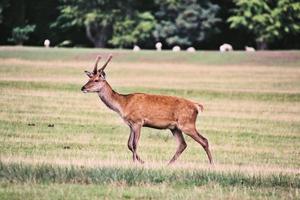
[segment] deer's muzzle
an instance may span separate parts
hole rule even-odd
[[[82,92],[86,93],[87,92],[85,87],[84,85],[81,89]]]

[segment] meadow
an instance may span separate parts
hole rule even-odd
[[[221,53],[212,51],[199,51],[195,53],[165,51],[161,52],[149,51],[133,52],[128,50],[43,48],[25,47],[5,47],[0,47],[0,199],[300,199],[300,51],[270,51],[250,53],[242,52]],[[197,121],[198,130],[209,140],[215,166],[210,166],[202,147],[186,135],[188,147],[174,165],[166,166],[176,149],[176,142],[170,131],[143,128],[138,149],[139,154],[146,163],[142,165],[131,163],[131,153],[127,147],[129,129],[117,114],[105,107],[96,94],[84,94],[79,90],[87,80],[83,70],[92,70],[95,58],[99,54],[105,57],[112,53],[114,57],[106,70],[107,80],[116,91],[123,94],[138,92],[178,96],[202,103],[205,111],[199,114]]]

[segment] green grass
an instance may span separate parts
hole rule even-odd
[[[201,98],[206,100],[219,99],[244,100],[274,101],[281,102],[300,102],[300,93],[283,93],[267,92],[263,93],[257,92],[245,92],[243,91],[239,92],[233,91],[229,92],[223,91],[198,90],[182,89],[155,88],[148,88],[134,87],[128,88],[120,87],[116,87],[116,91],[126,94],[137,92],[157,94],[177,96],[182,96],[180,97],[189,96],[195,98]],[[20,81],[0,81],[0,87],[3,89],[8,89],[12,88],[19,89],[29,89],[42,90],[63,91],[78,92],[81,87],[81,84],[62,84],[42,82]]]
[[[85,60],[95,59],[94,57],[98,54],[105,56],[112,53],[117,58],[117,62],[131,62],[135,63],[144,62],[155,62],[184,63],[200,64],[213,65],[217,64],[222,66],[235,64],[246,65],[250,63],[254,65],[261,64],[272,66],[280,66],[284,65],[293,66],[299,66],[300,62],[300,56],[298,51],[287,51],[277,52],[270,54],[263,52],[251,53],[247,53],[239,51],[232,53],[217,53],[213,51],[201,51],[198,53],[193,54],[183,51],[175,54],[171,51],[166,51],[158,52],[154,55],[152,50],[145,50],[133,53],[132,50],[123,50],[101,49],[76,48],[72,49],[66,48],[48,49],[36,47],[20,47],[16,48],[8,47],[2,47],[1,51],[0,58],[18,58],[28,60],[76,60],[80,61]]]
[[[39,199],[37,200],[46,199],[88,199],[86,200],[95,199],[179,199],[191,199],[189,200],[198,199],[272,199],[292,199],[296,197],[298,191],[294,189],[286,190],[276,187],[266,188],[246,187],[242,188],[236,187],[223,187],[215,183],[203,185],[204,186],[194,187],[192,192],[188,187],[172,187],[163,184],[153,185],[129,186],[125,186],[121,184],[95,185],[91,184],[90,185],[80,184],[25,184],[27,185],[20,184],[12,185],[3,183],[0,188],[0,195],[1,199],[24,199],[24,195],[30,199]]]
[[[148,51],[134,52],[127,50],[81,49],[50,49],[26,47],[0,47],[0,199],[168,199],[299,199],[300,151],[300,51],[266,52],[257,52],[253,53],[237,52],[222,54],[218,52],[203,51],[192,54],[184,52],[174,53],[169,51],[159,52]],[[216,165],[212,169],[208,164],[207,158],[201,146],[185,135],[188,147],[173,167],[165,166],[176,150],[176,143],[169,130],[143,129],[138,149],[140,156],[147,162],[143,166],[131,164],[131,152],[127,148],[129,129],[117,114],[107,109],[95,94],[82,94],[79,89],[88,80],[83,71],[92,69],[95,56],[100,53],[104,57],[111,53],[115,56],[107,71],[107,79],[114,89],[122,93],[140,92],[178,96],[203,103],[205,108],[204,112],[199,115],[197,122],[198,129],[209,141]]]
[[[74,195],[69,196],[68,190],[74,190],[73,187],[82,189],[84,191],[78,194],[75,190],[76,199],[101,197],[116,198],[137,198],[141,196],[148,199],[175,198],[220,198],[224,198],[223,189],[226,197],[234,187],[236,190],[245,192],[239,197],[245,198],[245,194],[250,195],[255,198],[286,197],[280,195],[288,193],[291,196],[297,197],[297,191],[300,186],[300,176],[280,174],[274,175],[245,175],[237,172],[229,173],[198,170],[179,170],[142,168],[137,166],[128,168],[120,167],[87,168],[83,166],[77,167],[60,167],[49,165],[40,165],[8,164],[0,163],[0,175],[2,190],[0,188],[0,197],[19,198],[18,193],[26,194],[31,198],[44,198],[42,199],[60,198],[62,195],[56,192],[61,190],[63,194],[67,194],[67,198],[74,198]],[[217,188],[223,192],[220,194],[210,194],[208,189],[215,189]],[[36,196],[36,190],[40,193],[41,190],[47,190],[46,195]],[[26,184],[24,193],[24,187],[22,193],[18,187],[21,184]],[[197,189],[205,187],[204,194],[198,193]],[[273,193],[266,194],[262,193],[273,189]],[[192,187],[194,194],[188,194]],[[164,188],[168,188],[160,191],[158,187]],[[9,188],[13,182],[13,189]],[[49,192],[54,189],[55,194]],[[239,198],[236,193],[234,197]],[[118,190],[122,190],[121,194]]]
[[[80,183],[89,184],[103,184],[122,183],[130,186],[135,185],[157,184],[164,183],[170,185],[180,185],[185,187],[194,186],[199,186],[211,183],[216,183],[222,186],[242,186],[265,187],[273,187],[300,188],[300,175],[294,175],[275,174],[267,175],[245,175],[237,172],[229,173],[212,172],[208,171],[186,170],[152,169],[142,168],[137,166],[128,168],[118,167],[87,168],[83,166],[77,167],[60,167],[48,165],[38,165],[34,166],[30,165],[17,164],[13,163],[9,164],[0,163],[0,177],[3,182],[22,183],[32,182],[37,183],[57,183],[64,184],[71,183],[76,184]]]

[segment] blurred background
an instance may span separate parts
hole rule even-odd
[[[0,45],[20,45],[43,46],[46,39],[51,41],[50,46],[73,47],[129,48],[133,48],[135,44],[144,49],[154,49],[157,42],[161,42],[164,49],[171,49],[175,44],[184,49],[190,47],[198,49],[217,49],[224,43],[229,43],[236,49],[243,49],[247,46],[251,46],[257,49],[300,49],[300,0],[138,0],[119,0],[115,1],[101,0],[0,0]]]
[[[90,199],[195,199],[262,200],[300,199],[300,49],[300,8],[300,0],[98,0],[0,0],[0,200],[9,199],[21,200],[25,199],[42,200],[65,199],[75,200]],[[113,60],[106,69],[108,81],[114,90],[122,94],[129,94],[138,92],[181,97],[204,104],[205,109],[198,117],[197,128],[209,141],[215,165],[211,167],[201,146],[190,137],[185,136],[188,147],[173,166],[166,165],[175,152],[177,144],[169,130],[142,129],[138,152],[146,163],[140,166],[132,163],[132,155],[127,145],[130,130],[118,115],[107,107],[95,94],[83,94],[80,89],[88,79],[83,72],[93,68],[95,58],[99,55],[105,60],[109,54],[113,54]],[[225,54],[213,50],[230,51],[232,46],[235,51]],[[257,49],[267,49],[253,53]]]

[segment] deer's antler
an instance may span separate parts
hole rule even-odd
[[[101,56],[97,56],[96,61],[94,67],[93,73],[96,74],[97,74],[97,67],[99,60],[100,62]]]
[[[101,68],[98,70],[99,72],[104,70],[105,69],[107,65],[110,61],[112,59],[112,55],[109,55],[109,57],[105,63],[102,67],[103,68]]]

